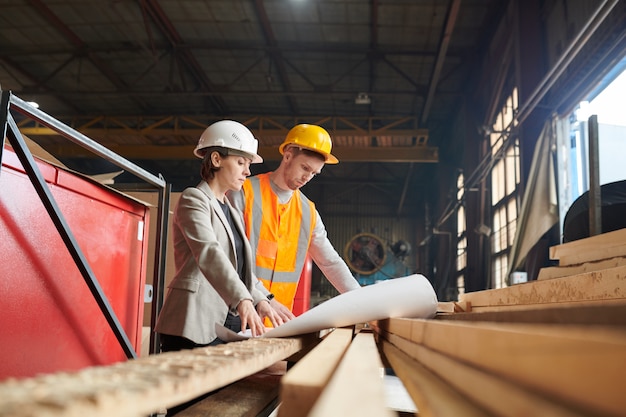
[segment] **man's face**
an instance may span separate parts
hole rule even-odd
[[[302,153],[289,152],[286,156],[286,163],[284,177],[285,182],[290,190],[294,190],[299,189],[311,180],[316,175],[320,174],[324,164],[324,162],[318,158]]]

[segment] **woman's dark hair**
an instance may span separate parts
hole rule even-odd
[[[211,158],[211,154],[214,152],[218,152],[222,158],[228,156],[227,151],[221,148],[216,147],[205,148],[204,152],[205,151],[200,170],[201,178],[207,181],[214,178],[215,174],[220,168],[213,165]]]

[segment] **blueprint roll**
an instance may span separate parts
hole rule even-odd
[[[438,301],[434,290],[427,278],[419,274],[384,281],[341,294],[309,310],[292,320],[278,327],[268,330],[262,337],[286,337],[314,332],[329,328],[342,327],[390,318],[430,318],[434,316],[437,310]]]

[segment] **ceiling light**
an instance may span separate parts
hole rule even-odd
[[[370,104],[371,102],[371,100],[368,94],[366,93],[358,93],[355,99],[355,104],[363,105]]]

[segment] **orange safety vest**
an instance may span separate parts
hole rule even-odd
[[[295,190],[289,202],[281,205],[271,188],[269,172],[246,179],[243,188],[245,199],[244,219],[246,226],[246,233],[256,258],[256,274],[268,290],[273,293],[276,299],[291,310],[293,305],[299,279],[304,266],[315,223],[315,205],[299,190]]]

